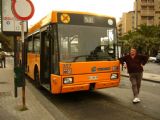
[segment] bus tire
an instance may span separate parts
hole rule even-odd
[[[34,72],[34,75],[35,85],[38,89],[39,88],[41,87],[39,76],[38,68],[36,68]]]

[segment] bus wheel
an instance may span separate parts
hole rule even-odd
[[[40,88],[41,84],[40,86],[39,74],[38,70],[35,70],[34,75],[35,84],[37,88]]]

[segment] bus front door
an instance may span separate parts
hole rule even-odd
[[[41,85],[48,90],[50,90],[50,76],[51,70],[50,66],[51,62],[50,61],[51,59],[50,40],[47,36],[47,31],[45,31],[43,32],[42,33],[41,49],[42,47],[41,52]]]

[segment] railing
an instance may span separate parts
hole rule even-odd
[[[154,6],[154,2],[150,1],[146,2],[147,1],[142,2],[144,1],[141,1],[141,5],[148,6]]]

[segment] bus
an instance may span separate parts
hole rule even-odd
[[[26,47],[26,73],[29,77],[35,81],[38,86],[42,86],[48,90],[53,94],[57,94],[73,92],[78,91],[87,91],[99,89],[104,88],[117,87],[120,82],[120,64],[118,60],[117,43],[117,38],[116,21],[114,17],[105,16],[92,13],[83,12],[65,11],[52,11],[51,13],[43,18],[29,29],[28,35],[25,37]]]

